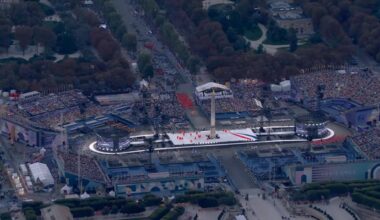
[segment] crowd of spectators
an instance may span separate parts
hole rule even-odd
[[[81,154],[80,157],[80,176],[85,179],[92,180],[98,182],[106,182],[105,174],[103,172],[95,159],[85,155]],[[62,161],[64,166],[65,172],[68,172],[73,174],[78,175],[78,166],[79,158],[77,154],[62,152],[58,152],[58,156]]]
[[[317,89],[319,85],[324,85],[324,98],[345,98],[364,105],[369,105],[378,104],[380,101],[380,97],[378,93],[380,92],[380,77],[371,73],[358,70],[356,71],[348,71],[344,70],[338,71],[331,70],[329,71],[321,71],[298,75],[291,78],[292,87],[300,98],[317,98]]]
[[[88,103],[89,101],[82,93],[76,90],[68,91],[56,94],[51,94],[44,96],[39,97],[30,99],[22,100],[18,103],[18,107],[20,110],[25,112],[31,116],[41,115],[40,114],[52,112],[63,109],[75,106],[78,106],[82,104]]]
[[[32,121],[38,123],[47,127],[54,128],[62,124],[70,123],[83,118],[102,115],[112,110],[116,106],[101,106],[92,102],[79,91],[77,90],[71,90],[55,94],[51,94],[28,100],[23,100],[18,103],[18,108],[12,110],[17,114],[30,119]]]
[[[167,92],[165,93],[160,93],[156,94],[152,93],[149,97],[139,102],[136,102],[134,106],[134,112],[138,114],[140,118],[145,117],[144,112],[146,111],[147,115],[150,120],[156,120],[159,118],[163,117],[167,119],[175,118],[176,119],[185,120],[185,112],[183,108],[177,100],[174,92]],[[170,120],[165,120],[168,121]]]
[[[353,142],[359,147],[361,151],[367,155],[369,159],[379,159],[380,157],[380,147],[379,149],[380,141],[380,130],[379,128],[375,128],[355,135],[352,138]]]
[[[255,82],[238,81],[230,84],[231,91],[233,97],[229,96],[224,98],[217,98],[215,101],[215,105],[216,113],[230,113],[243,112],[254,113],[258,112],[261,108],[260,102],[257,98],[261,97],[262,92],[262,88],[259,83]],[[205,112],[210,113],[211,111],[211,102],[210,98],[205,100],[199,100],[198,103],[202,108]]]

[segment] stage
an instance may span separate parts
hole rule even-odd
[[[213,139],[209,139],[210,131],[185,132],[173,133],[169,133],[167,134],[170,140],[174,146],[193,145],[202,145],[213,144],[233,142],[235,143],[240,142],[253,142],[257,140],[257,136],[251,129],[247,128],[247,129],[223,130],[216,131],[216,135],[218,138]]]

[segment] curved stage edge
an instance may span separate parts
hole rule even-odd
[[[179,150],[188,149],[214,147],[222,147],[234,145],[235,146],[251,144],[264,144],[273,143],[277,144],[286,143],[296,143],[307,142],[307,139],[303,139],[299,138],[301,139],[287,140],[279,140],[257,141],[238,142],[232,143],[215,143],[213,144],[195,145],[178,146],[172,147],[160,148],[156,148],[153,150],[158,151]],[[116,155],[131,154],[147,152],[147,150],[135,150],[119,152],[106,152],[100,151],[95,148],[96,142],[96,141],[89,144],[88,147],[91,151],[99,154],[108,155]],[[329,135],[323,138],[313,139],[313,141],[323,140],[327,140],[330,139],[335,136],[335,132],[331,129],[327,128],[329,132]]]

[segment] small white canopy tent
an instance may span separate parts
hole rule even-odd
[[[65,186],[61,188],[60,193],[65,195],[73,193],[72,192],[72,187],[71,187],[67,185],[65,185]]]
[[[114,197],[117,195],[115,193],[112,189],[108,194],[109,196]]]

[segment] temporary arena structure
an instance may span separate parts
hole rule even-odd
[[[232,93],[231,89],[226,86],[217,83],[211,82],[204,84],[196,87],[195,92],[197,98],[201,100],[211,99],[212,93],[213,91],[215,94],[215,99],[222,98],[229,98],[233,97],[233,93]]]
[[[29,167],[30,171],[34,182],[39,183],[40,183],[46,188],[54,185],[54,179],[47,165],[39,162],[35,162],[37,163],[29,164]]]

